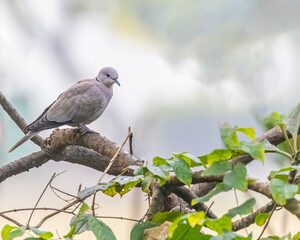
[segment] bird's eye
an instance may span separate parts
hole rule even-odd
[[[110,75],[108,74],[105,75],[108,77],[110,77]]]

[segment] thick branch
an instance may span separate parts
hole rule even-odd
[[[0,182],[4,181],[7,178],[20,173],[27,171],[32,168],[41,166],[42,165],[47,162],[50,158],[49,154],[44,151],[40,151],[31,154],[16,161],[10,163],[1,167],[0,168]]]

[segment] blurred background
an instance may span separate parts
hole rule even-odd
[[[89,126],[111,140],[121,144],[130,125],[134,134],[134,154],[150,161],[154,156],[170,157],[173,152],[188,152],[197,156],[206,154],[214,149],[223,147],[219,134],[219,126],[225,122],[244,127],[254,127],[258,136],[266,130],[261,123],[261,118],[275,110],[286,115],[295,107],[299,100],[298,87],[300,71],[299,65],[300,39],[300,2],[296,0],[243,0],[169,0],[164,1],[152,0],[101,0],[54,0],[50,1],[28,0],[1,0],[0,5],[0,90],[13,104],[29,124],[62,92],[79,80],[95,77],[103,66],[112,66],[118,70],[121,87],[115,86],[113,99],[102,117]],[[40,194],[54,172],[67,171],[53,182],[54,186],[76,195],[79,183],[85,188],[94,185],[100,176],[100,172],[78,165],[51,161],[41,167],[8,179],[0,185],[0,211],[17,208],[33,207]],[[146,196],[138,190],[133,190],[122,198],[118,196],[112,198],[98,193],[99,215],[140,219],[147,210]],[[27,142],[11,154],[7,153],[8,149],[24,135],[1,108],[0,113],[0,164],[4,165],[39,149],[31,142]],[[281,215],[275,212],[266,234],[283,235],[290,231],[295,234],[300,227],[296,217],[285,212]],[[265,180],[271,168],[281,168],[286,162],[271,155],[263,165],[257,161],[248,165],[248,175]],[[42,230],[57,231],[61,237],[68,232],[70,216],[62,214],[44,223]],[[102,220],[111,227],[118,239],[128,239],[133,222],[111,219]],[[219,217],[229,208],[236,206],[233,191],[216,198],[212,209]],[[65,204],[48,190],[39,206],[59,207]],[[30,211],[10,215],[23,222],[27,221]],[[36,212],[31,223],[36,224],[46,212]],[[258,198],[256,208],[268,201],[264,198]],[[262,229],[254,226],[252,230],[256,238]],[[92,235],[84,234],[74,239],[92,239]],[[242,202],[250,195],[239,193],[239,201]],[[0,228],[9,223],[0,217]],[[46,138],[52,131],[45,131],[41,135]],[[112,177],[106,176],[107,182]]]

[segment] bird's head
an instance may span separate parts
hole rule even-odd
[[[106,67],[102,69],[101,69],[97,77],[96,78],[97,81],[101,82],[108,87],[110,87],[115,83],[119,85],[120,87],[120,84],[118,80],[118,73],[114,68],[110,67]]]

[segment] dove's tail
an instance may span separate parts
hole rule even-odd
[[[19,146],[28,140],[32,138],[38,134],[39,132],[30,131],[21,139],[8,151],[10,153],[11,152]]]

